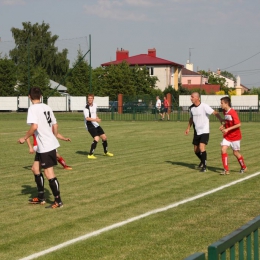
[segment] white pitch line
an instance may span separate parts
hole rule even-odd
[[[202,193],[190,198],[171,204],[165,207],[156,209],[137,216],[135,217],[130,218],[124,221],[116,223],[111,225],[95,231],[76,238],[60,244],[56,246],[50,248],[20,259],[21,260],[31,260],[55,251],[60,249],[71,245],[77,242],[85,240],[92,237],[97,236],[103,233],[125,225],[132,222],[136,221],[154,214],[166,211],[173,208],[186,203],[203,197],[224,189],[259,175],[260,173],[260,172],[257,172],[253,174],[241,179],[232,182],[209,191]]]

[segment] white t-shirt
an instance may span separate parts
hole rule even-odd
[[[92,106],[88,106],[88,108],[85,107],[84,112],[83,110],[84,116],[86,129],[89,129],[87,128],[92,126],[97,127],[100,125],[97,122],[93,121],[88,121],[85,119],[89,117],[95,119],[97,118],[97,107],[96,103],[93,103]]]
[[[156,102],[156,108],[159,109],[161,108],[161,100],[159,98]]]
[[[56,119],[51,108],[47,105],[43,103],[38,103],[40,104],[35,104],[29,107],[27,117],[27,124],[36,124],[39,126],[38,127],[34,134],[35,134],[37,143],[37,152],[39,153],[43,153],[51,151],[59,147],[59,143],[57,139],[54,135],[52,129],[52,125],[57,123]]]
[[[190,108],[190,114],[193,120],[193,121],[197,135],[200,135],[205,133],[209,133],[209,117],[214,111],[210,106],[204,103],[200,103],[200,105],[198,106],[192,105]]]

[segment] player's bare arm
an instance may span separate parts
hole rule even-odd
[[[21,144],[25,143],[25,142],[29,137],[33,135],[36,130],[37,130],[38,126],[37,124],[31,124],[30,128],[24,137],[21,138],[17,141]]]
[[[185,135],[189,135],[188,134],[190,130],[190,126],[191,127],[193,123],[193,119],[191,117],[189,120],[188,126],[185,132]]]

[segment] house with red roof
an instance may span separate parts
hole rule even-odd
[[[184,66],[180,64],[167,60],[160,58],[156,56],[156,49],[154,48],[152,49],[148,49],[148,54],[141,54],[133,56],[129,56],[129,51],[122,49],[116,51],[116,59],[117,60],[101,64],[101,66],[109,66],[113,64],[115,65],[120,63],[124,61],[128,63],[131,67],[136,65],[141,66],[146,66],[149,71],[150,76],[156,76],[158,79],[156,86],[163,91],[166,88],[171,85],[178,91],[178,83],[180,83],[181,75],[181,70]]]
[[[205,76],[193,71],[186,68],[183,68],[182,70],[181,79],[182,87],[183,87],[190,90],[203,90],[207,93],[205,94],[214,94],[219,91],[220,91],[220,85],[219,85],[208,84],[208,77]]]

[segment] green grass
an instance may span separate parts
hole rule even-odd
[[[28,130],[25,113],[0,113],[1,166],[0,215],[0,259],[18,259],[108,226],[213,189],[259,171],[259,159],[260,153],[258,137],[259,123],[242,123],[243,138],[241,148],[250,172],[244,175],[238,174],[239,166],[234,156],[229,150],[230,176],[219,176],[222,166],[220,152],[221,133],[218,129],[220,123],[212,122],[210,141],[207,147],[209,171],[201,174],[193,168],[199,163],[193,152],[192,135],[184,136],[187,122],[160,122],[106,121],[100,122],[108,137],[109,150],[116,156],[109,158],[103,156],[102,143],[98,144],[96,151],[97,160],[88,160],[87,156],[92,139],[85,129],[82,113],[55,113],[58,120],[60,133],[72,139],[71,143],[60,141],[61,147],[57,150],[74,169],[70,171],[64,171],[59,164],[55,169],[60,185],[64,207],[56,210],[46,210],[44,206],[27,204],[27,200],[36,194],[34,179],[30,169],[34,156],[29,154],[26,144],[20,145],[16,142]],[[189,255],[198,251],[207,252],[207,246],[238,228],[259,214],[259,187],[260,177],[258,176],[202,198],[150,216],[38,258],[45,259],[114,259],[143,259],[182,259]],[[47,182],[45,182],[46,195],[48,203],[52,201],[53,197]]]

